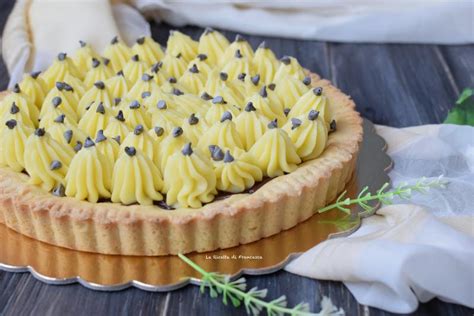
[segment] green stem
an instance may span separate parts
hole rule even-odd
[[[296,311],[290,308],[280,307],[282,306],[273,305],[269,302],[264,301],[257,298],[245,292],[233,287],[228,287],[214,278],[208,272],[203,269],[189,258],[182,254],[178,254],[179,258],[181,259],[189,265],[203,276],[205,276],[215,286],[223,290],[225,289],[238,297],[242,300],[246,300],[250,301],[256,305],[261,306],[269,310],[275,311],[281,313],[295,315],[314,315],[306,312]]]
[[[349,202],[340,202],[333,204],[327,206],[318,210],[318,213],[322,213],[330,210],[335,208],[339,206],[345,206],[356,203],[361,202],[365,202],[373,200],[378,200],[381,198],[377,195],[370,195],[372,196],[368,196],[361,198],[350,199]]]

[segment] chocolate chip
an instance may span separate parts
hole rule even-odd
[[[192,64],[194,65],[189,69],[189,72],[194,73],[199,73],[199,70],[196,64]]]
[[[139,61],[139,55],[137,54],[133,56],[132,56],[131,60],[137,62]]]
[[[121,111],[120,109],[116,117],[115,118],[119,121],[124,122],[125,120],[123,113],[122,109]]]
[[[211,154],[211,158],[215,161],[220,161],[224,159],[224,153],[220,147],[216,146],[215,147]]]
[[[226,81],[228,78],[228,74],[224,72],[220,72],[219,76],[222,81]]]
[[[330,132],[332,132],[336,131],[337,127],[336,125],[336,121],[333,119],[330,123],[329,128],[330,126]]]
[[[266,88],[266,86],[263,86],[260,91],[259,93],[261,97],[262,96],[263,98],[267,98],[268,96]]]
[[[64,123],[65,118],[65,114],[62,114],[58,116],[54,119],[54,122],[59,123]]]
[[[192,113],[188,119],[189,126],[190,125],[195,125],[199,123],[199,118],[194,115],[196,114]]]
[[[124,150],[127,155],[131,157],[135,156],[136,154],[136,149],[133,147],[126,146]]]
[[[151,92],[150,91],[146,91],[141,94],[142,99],[143,99],[147,98],[151,96]]]
[[[229,150],[227,150],[224,157],[224,163],[229,163],[234,161],[234,157],[231,155]]]
[[[182,154],[186,156],[191,156],[193,152],[193,150],[191,144],[192,143],[188,143],[183,147],[182,152]]]
[[[162,127],[158,126],[156,126],[155,128],[154,126],[154,131],[156,135],[156,136],[161,137],[164,133],[164,129]]]
[[[225,111],[222,116],[220,122],[225,122],[227,120],[232,121],[232,115],[229,111]]]
[[[84,148],[89,148],[93,146],[95,146],[95,144],[93,140],[89,137],[87,137],[84,144]]]
[[[291,63],[291,58],[289,56],[285,56],[280,59],[280,60],[283,64],[288,65]]]
[[[270,121],[271,122],[267,125],[269,129],[273,129],[278,127],[277,121],[276,117],[274,120]]]
[[[212,103],[215,104],[224,104],[226,103],[222,96],[216,96],[212,99]]]
[[[143,45],[145,42],[145,37],[143,36],[141,37],[139,37],[136,41],[139,45]]]
[[[276,84],[275,83],[271,83],[268,85],[268,89],[271,89],[269,90],[274,91],[276,86]]]
[[[214,32],[215,31],[214,29],[210,27],[206,27],[204,31],[204,35],[207,35]]]
[[[134,130],[134,134],[137,135],[139,135],[143,133],[144,132],[144,128],[143,125],[140,124],[136,126]]]
[[[10,110],[10,114],[14,115],[15,114],[19,113],[20,111],[19,107],[17,106],[15,102],[13,102],[11,107]]]
[[[252,77],[251,76],[251,81],[256,87],[259,83],[260,79],[260,75],[258,74]]]
[[[83,145],[82,146],[82,142],[78,141],[77,141],[76,145],[73,147],[75,148],[73,148],[76,153],[81,150]]]
[[[212,154],[216,148],[217,147],[219,146],[216,145],[209,145],[208,148],[210,152],[211,156]]]
[[[313,110],[311,110],[308,115],[308,119],[312,121],[316,120],[317,119],[319,115],[319,111]]]
[[[30,74],[33,79],[37,79],[38,77],[41,73],[41,71],[35,71],[37,72],[33,72]]]
[[[105,108],[103,103],[101,102],[100,102],[96,109],[96,113],[105,114]]]
[[[289,116],[287,115],[289,114],[291,109],[289,108],[285,108],[284,111],[285,116]]]
[[[52,194],[55,196],[60,197],[64,197],[65,195],[65,189],[64,185],[60,184],[53,189]]]
[[[257,111],[256,110],[256,109],[253,104],[252,102],[248,102],[244,110],[247,112]]]
[[[318,87],[313,89],[313,93],[317,96],[321,96],[323,91],[323,88],[322,87]]]
[[[206,101],[212,100],[214,98],[206,92],[203,92],[200,97],[202,97],[200,98]]]
[[[140,103],[136,100],[134,100],[129,106],[130,109],[136,109],[140,108]]]
[[[11,130],[14,129],[17,125],[17,121],[13,119],[6,121],[5,125]]]
[[[197,57],[200,61],[204,61],[207,60],[208,56],[205,54],[198,54]]]
[[[16,93],[20,93],[21,91],[19,84],[18,83],[14,85],[13,92]]]
[[[178,59],[180,59],[182,56],[181,52],[180,54],[179,52],[175,57]]]
[[[300,119],[296,118],[292,118],[291,120],[292,126],[291,128],[292,130],[297,128],[297,127],[301,126],[302,122]]]
[[[238,58],[242,58],[243,56],[241,53],[240,49],[236,50],[236,51],[234,55],[234,57]]]
[[[152,65],[151,69],[151,73],[152,72],[156,74],[158,73],[161,67],[159,63],[154,63],[156,64]]]
[[[64,84],[63,82],[64,87],[63,89],[68,92],[72,92],[75,90],[70,85],[64,82]]]
[[[308,76],[306,77],[302,80],[303,84],[305,84],[307,86],[311,84],[311,77]]]
[[[110,63],[110,59],[103,57],[102,56],[102,60],[105,66],[108,66]]]
[[[61,105],[62,101],[63,100],[59,97],[57,96],[53,98],[52,101],[53,106],[56,108],[60,105]]]
[[[97,133],[95,141],[97,143],[99,143],[106,140],[108,138],[104,135],[104,131],[103,130],[99,130]]]
[[[46,134],[46,130],[45,132],[44,128],[37,128],[35,131],[35,135],[39,137],[45,136],[43,135]]]
[[[169,83],[173,84],[177,83],[177,79],[174,77],[169,77],[168,80]]]
[[[61,91],[65,88],[65,83],[63,82],[56,82],[55,85],[58,90]]]
[[[59,61],[63,61],[67,58],[67,54],[63,52],[61,53],[59,53],[57,58],[58,58]]]
[[[114,36],[116,37],[113,37],[110,43],[113,45],[117,44],[119,41],[118,36]]]
[[[118,143],[120,146],[121,142],[121,138],[120,135],[116,135],[118,136],[111,138]]]
[[[92,58],[92,67],[94,68],[98,68],[96,67],[100,66],[100,61],[98,59],[94,58]]]
[[[61,168],[62,167],[62,163],[61,162],[57,160],[53,160],[50,165],[50,170],[56,170]]]
[[[237,77],[238,80],[243,81],[245,80],[246,74],[247,73],[240,73]]]
[[[173,88],[172,91],[173,94],[177,96],[183,95],[184,93],[180,90],[176,88]]]
[[[79,40],[79,43],[81,47],[85,47],[87,44],[87,43],[81,40]]]
[[[150,75],[146,73],[144,74],[143,74],[141,79],[143,80],[141,81],[147,82],[153,79],[153,76]]]
[[[67,143],[70,144],[71,141],[73,136],[73,131],[71,130],[66,130],[63,134],[64,137]]]
[[[105,89],[105,85],[104,82],[100,81],[98,81],[94,83],[94,85],[97,89],[101,90]]]
[[[123,70],[119,70],[116,74],[118,76],[122,76],[123,78],[124,74]]]
[[[180,127],[175,127],[172,132],[172,136],[174,137],[178,137],[182,135],[183,133],[183,129]]]
[[[157,108],[161,110],[167,109],[167,106],[166,101],[162,100],[159,100],[157,104]]]

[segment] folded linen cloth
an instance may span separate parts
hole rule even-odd
[[[158,20],[164,20],[171,24],[180,26],[190,24],[215,27],[253,34],[306,39],[315,39],[329,41],[360,42],[433,43],[457,44],[474,42],[474,33],[471,28],[474,17],[474,4],[469,0],[434,1],[424,0],[405,0],[391,1],[369,0],[301,0],[296,1],[274,0],[251,1],[245,0],[180,0],[132,0],[136,7]]]
[[[97,51],[101,52],[114,36],[118,35],[130,45],[140,36],[151,34],[149,25],[140,13],[132,7],[122,3],[112,4],[107,0],[84,0],[80,1],[60,0],[18,0],[8,20],[3,33],[2,54],[10,74],[10,88],[21,79],[24,72],[43,70],[49,66],[56,55],[60,52],[73,53],[79,46],[79,39],[88,43]]]
[[[449,183],[447,189],[433,190],[427,195],[414,195],[409,204],[399,204],[384,207],[377,211],[377,215],[364,219],[361,228],[349,237],[329,240],[317,245],[289,264],[285,269],[290,272],[312,278],[343,281],[359,303],[398,313],[408,313],[417,310],[418,301],[425,302],[435,297],[447,301],[474,307],[474,127],[447,125],[428,125],[401,129],[379,126],[377,130],[387,141],[390,155],[394,161],[394,169],[389,173],[394,186],[404,182],[412,182],[422,176],[433,177],[443,174]]]

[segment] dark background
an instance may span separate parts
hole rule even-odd
[[[278,56],[289,55],[296,57],[303,66],[329,79],[342,90],[353,97],[361,114],[376,123],[398,127],[437,123],[441,123],[464,87],[474,87],[474,45],[459,46],[379,44],[344,44],[251,36],[245,36],[255,48],[264,38]],[[245,315],[245,310],[224,306],[219,299],[211,299],[208,294],[201,295],[196,285],[168,293],[149,293],[134,288],[114,293],[97,292],[86,289],[79,285],[52,286],[41,283],[27,273],[15,274],[0,271],[0,315],[59,315],[69,313],[81,315],[123,314],[216,315]],[[392,315],[386,312],[358,304],[344,285],[339,282],[313,280],[281,271],[270,275],[247,277],[249,287],[268,288],[268,298],[275,298],[285,294],[291,307],[302,301],[309,302],[312,311],[319,311],[322,295],[330,296],[335,305],[343,308],[347,315]],[[473,315],[473,310],[457,305],[444,303],[436,299],[421,305],[415,315]],[[153,37],[165,46],[170,26],[152,24]],[[14,0],[0,0],[0,31],[4,27],[7,17],[13,6]],[[0,91],[6,88],[8,81],[8,72],[0,60]],[[186,27],[181,30],[197,39],[203,29]],[[236,35],[232,32],[223,32],[231,39]]]

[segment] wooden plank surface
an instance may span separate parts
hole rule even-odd
[[[255,47],[264,39],[279,56],[290,55],[297,57],[302,65],[333,81],[336,85],[355,99],[358,109],[363,115],[376,123],[397,127],[441,122],[461,89],[467,86],[474,86],[474,46],[395,45],[369,44],[342,44],[251,36],[246,36]],[[95,292],[78,285],[56,286],[45,285],[26,273],[20,274],[0,272],[0,315],[63,315],[67,314],[86,315],[125,315],[132,314],[155,315],[240,315],[245,313],[244,309],[236,309],[224,306],[219,300],[212,299],[207,295],[201,295],[197,287],[191,286],[169,293],[150,293],[135,289],[130,289],[115,293]],[[311,280],[281,271],[270,275],[247,277],[249,286],[269,289],[269,299],[286,293],[290,306],[303,301],[309,302],[312,311],[319,311],[322,295],[328,296],[349,315],[393,315],[387,312],[359,305],[341,282]],[[420,306],[415,315],[472,315],[473,311],[464,307],[433,300]],[[153,37],[165,45],[170,27],[152,24]],[[0,24],[1,30],[14,1],[8,0],[0,3]],[[0,61],[0,89],[4,89],[9,80],[4,64]],[[203,30],[193,27],[184,27],[184,31],[197,38]],[[236,35],[232,32],[224,32],[231,37]]]

